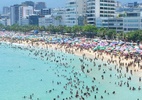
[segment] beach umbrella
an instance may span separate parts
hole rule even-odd
[[[99,48],[99,46],[97,46],[92,50],[98,50]]]
[[[128,52],[132,53],[136,53],[137,52],[136,49],[132,49]]]
[[[139,49],[139,46],[137,45],[133,47],[136,49]]]
[[[139,48],[142,49],[142,44],[141,45],[140,43]]]
[[[126,50],[122,47],[120,47],[119,51],[123,51]]]
[[[117,45],[115,48],[115,50],[119,50],[120,48],[121,47]]]
[[[124,55],[128,55],[129,51],[125,50],[123,53]]]
[[[121,41],[117,44],[120,45],[125,44],[123,43],[125,42]]]
[[[100,47],[99,50],[105,50],[107,48],[105,47]]]
[[[111,51],[115,49],[115,47],[108,46],[106,49],[106,51],[110,52]]]
[[[98,39],[94,39],[94,42],[98,42]]]

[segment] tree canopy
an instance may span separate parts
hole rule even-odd
[[[26,32],[30,32],[32,30],[47,31],[52,34],[52,33],[55,34],[55,33],[62,34],[66,33],[73,34],[75,36],[79,36],[77,35],[89,37],[93,38],[95,36],[102,37],[100,38],[116,39],[116,38],[119,39],[124,39],[128,41],[134,41],[136,42],[137,40],[142,41],[142,30],[133,31],[125,33],[124,32],[118,33],[116,33],[116,31],[111,29],[105,28],[97,28],[97,27],[93,25],[89,25],[81,26],[76,25],[72,27],[59,25],[60,26],[55,26],[51,25],[46,27],[44,26],[37,26],[29,25],[21,26],[17,24],[15,24],[11,26],[5,26],[1,24],[0,25],[0,30],[4,30],[3,29],[10,31],[15,31]]]

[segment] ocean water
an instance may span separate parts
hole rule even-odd
[[[116,69],[115,70],[115,65],[111,64],[106,66],[102,66],[107,62],[99,60],[95,60],[95,65],[87,59],[82,63],[80,62],[79,57],[69,54],[49,49],[48,50],[38,49],[29,48],[29,49],[23,47],[13,46],[9,44],[2,43],[0,46],[0,100],[82,100],[81,96],[86,100],[102,100],[100,99],[109,100],[142,100],[142,90],[138,90],[139,86],[142,87],[142,82],[139,82],[139,78],[134,75],[130,75],[130,73],[126,73],[125,69],[122,68],[121,73],[118,73]],[[82,72],[80,67],[82,64],[86,66],[85,73]],[[129,89],[135,86],[136,90],[131,90]],[[87,73],[87,69],[91,70],[90,73]],[[93,92],[92,86],[96,87]],[[129,83],[129,87],[127,87],[127,82]],[[75,97],[77,93],[80,96]],[[102,65],[99,69],[98,65]],[[131,80],[127,79],[131,76]],[[104,79],[101,78],[103,74]],[[93,81],[93,77],[96,79]],[[85,93],[89,93],[86,96]],[[86,87],[89,88],[87,91]],[[114,90],[116,92],[113,94]]]

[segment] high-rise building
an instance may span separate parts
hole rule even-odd
[[[3,14],[8,14],[10,11],[10,7],[3,7]]]
[[[31,6],[21,6],[19,7],[20,17],[24,18],[28,17],[28,16],[33,14],[33,7]]]
[[[87,23],[90,24],[95,25],[96,23],[96,18],[103,17],[114,17],[115,13],[115,0],[87,0],[86,3],[86,11]]]
[[[33,7],[31,6],[20,6],[19,9],[19,25],[23,25],[22,21],[23,23],[23,20],[27,19],[27,17],[30,17],[28,16],[33,14]]]
[[[86,3],[85,1],[87,0],[67,0],[66,5],[66,14],[65,23],[67,26],[71,26],[78,25],[78,17],[80,16],[84,16],[85,15],[85,11]]]
[[[19,7],[21,7],[17,4],[10,7],[10,23],[11,25],[15,24],[19,24]]]
[[[24,6],[32,6],[34,9],[34,2],[32,1],[25,1],[24,3],[23,1],[21,5]]]
[[[47,8],[46,7],[46,3],[44,2],[37,2],[35,5],[35,10],[39,10]]]

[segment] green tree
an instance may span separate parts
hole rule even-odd
[[[110,29],[106,32],[106,36],[107,35],[109,39],[113,39],[116,38],[116,31],[111,29]]]
[[[109,30],[106,28],[102,27],[100,28],[99,28],[97,32],[97,36],[102,37],[100,38],[104,38],[106,34],[106,32]]]
[[[68,26],[65,27],[65,32],[67,33],[71,33],[72,32],[72,28]]]
[[[84,34],[88,37],[93,38],[97,33],[97,28],[95,26],[91,25],[87,25],[83,26],[83,30],[82,28]]]

